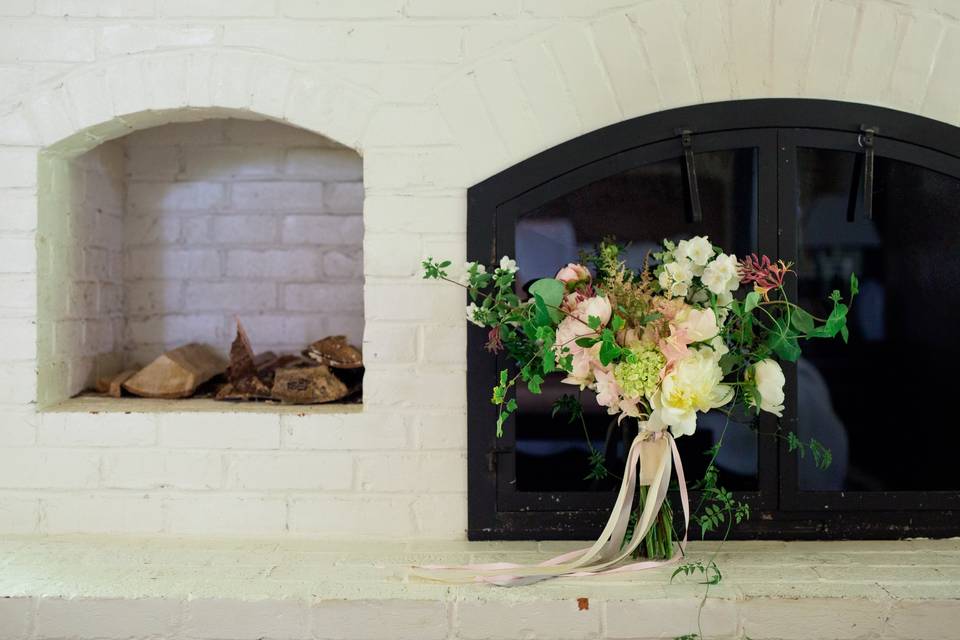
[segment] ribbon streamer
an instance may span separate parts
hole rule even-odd
[[[414,568],[413,575],[430,580],[451,583],[487,583],[503,586],[519,586],[561,576],[575,577],[612,574],[643,570],[663,566],[676,561],[682,554],[686,544],[689,521],[689,500],[680,456],[673,437],[667,431],[653,432],[641,430],[632,443],[628,452],[623,480],[609,519],[598,540],[590,547],[569,552],[549,559],[539,564],[490,563],[455,566],[449,565],[426,565]],[[667,560],[652,560],[622,564],[640,545],[652,526],[666,498],[671,474],[671,461],[675,464],[684,519],[684,536],[675,555]],[[624,544],[636,489],[641,478],[650,487],[641,515],[629,540]],[[659,441],[665,437],[670,446],[665,446]]]

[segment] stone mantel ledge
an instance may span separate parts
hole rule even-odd
[[[150,635],[166,638],[438,638],[668,638],[697,631],[692,625],[704,588],[685,579],[669,583],[672,567],[639,573],[630,579],[588,578],[554,580],[519,588],[428,583],[409,576],[410,564],[540,560],[577,546],[577,542],[323,541],[308,539],[259,540],[85,536],[29,537],[8,536],[0,541],[0,638],[124,638]],[[727,542],[717,560],[724,574],[722,585],[712,588],[705,609],[703,632],[707,638],[840,638],[943,639],[960,637],[960,539],[940,540],[809,542]],[[690,543],[690,558],[704,558],[715,549],[714,543]]]

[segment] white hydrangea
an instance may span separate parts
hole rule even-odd
[[[707,265],[701,277],[702,283],[713,293],[717,295],[735,291],[739,286],[739,277],[737,272],[738,262],[736,256],[729,254],[721,254]]]
[[[507,256],[503,256],[500,261],[499,265],[499,269],[506,272],[511,273],[516,273],[518,269],[516,260],[511,259]]]
[[[485,327],[484,323],[477,318],[478,313],[480,309],[476,303],[471,302],[466,308],[466,316],[467,320],[475,325],[481,327]]]

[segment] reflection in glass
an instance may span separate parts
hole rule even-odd
[[[805,490],[947,490],[960,488],[960,478],[955,471],[955,452],[960,444],[960,432],[954,427],[949,400],[958,396],[951,366],[960,354],[956,333],[960,320],[960,180],[910,163],[880,157],[876,158],[873,220],[867,220],[857,196],[854,222],[847,221],[851,190],[862,178],[854,171],[855,153],[805,148],[798,150],[799,305],[822,317],[829,312],[828,296],[834,288],[846,292],[848,273],[857,272],[861,287],[849,319],[850,345],[837,341],[812,341],[804,345],[804,356],[798,364],[797,430],[802,438],[815,437],[833,450],[833,466],[825,472],[814,469],[811,460],[801,460],[800,487]]]
[[[516,255],[520,269],[517,281],[525,285],[541,277],[553,277],[560,266],[579,260],[580,252],[592,250],[599,241],[611,236],[628,245],[628,265],[638,269],[649,251],[656,250],[662,238],[680,239],[694,235],[708,235],[712,241],[739,255],[757,250],[757,152],[752,148],[697,154],[696,158],[704,221],[695,225],[686,221],[687,188],[680,157],[648,164],[588,184],[519,217],[516,227]],[[605,491],[621,484],[615,474],[602,481],[584,480],[590,469],[584,427],[579,421],[570,424],[565,416],[551,416],[553,402],[565,394],[578,394],[577,387],[561,384],[559,374],[543,384],[543,395],[532,395],[521,388],[518,392],[518,411],[516,415],[516,466],[517,488],[522,491]],[[606,454],[608,470],[618,475],[623,467],[623,455],[636,430],[627,419],[620,426],[593,400],[591,391],[582,392],[587,433],[594,448]],[[719,464],[728,489],[756,490],[756,436],[745,425],[732,425],[728,430]],[[700,453],[713,445],[728,420],[724,415],[717,413],[700,417],[697,434],[677,440],[689,478],[701,477],[707,458]]]

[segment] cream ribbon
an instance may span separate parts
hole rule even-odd
[[[673,437],[667,431],[653,432],[641,430],[632,443],[628,452],[623,480],[609,519],[599,538],[591,547],[566,553],[535,565],[507,563],[490,563],[455,566],[443,565],[426,565],[413,568],[412,575],[429,580],[451,583],[483,582],[503,586],[519,586],[561,576],[575,577],[611,574],[643,570],[663,566],[676,561],[682,554],[686,544],[689,521],[689,500],[681,460]],[[671,459],[675,463],[684,518],[684,535],[677,552],[668,560],[635,562],[620,565],[637,549],[652,526],[666,497],[671,475]],[[636,488],[642,479],[645,485],[648,478],[650,486],[642,513],[627,544],[624,540],[629,523]],[[670,447],[662,443],[665,438]]]

